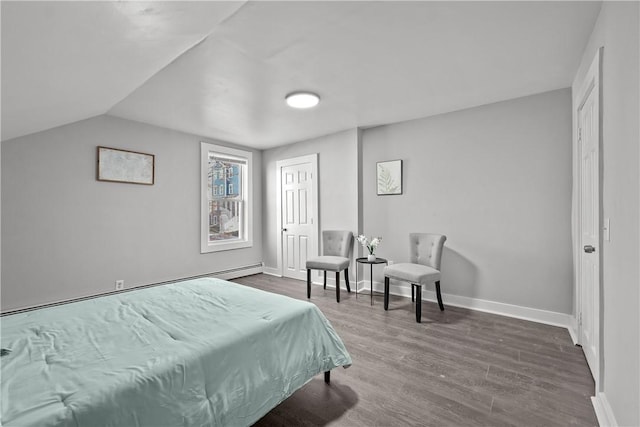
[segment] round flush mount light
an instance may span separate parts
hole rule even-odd
[[[317,94],[310,92],[303,91],[299,91],[288,94],[285,98],[288,105],[293,108],[303,109],[310,108],[315,106],[320,102],[320,98]]]

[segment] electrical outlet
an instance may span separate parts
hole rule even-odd
[[[115,283],[115,290],[120,290],[124,289],[124,280],[116,280]]]

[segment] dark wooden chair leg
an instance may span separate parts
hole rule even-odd
[[[310,299],[311,293],[311,269],[307,269],[307,298]]]
[[[413,284],[411,288],[412,296],[411,294],[412,302],[415,302],[415,290]]]
[[[416,319],[417,323],[421,323],[421,312],[422,290],[422,286],[420,285],[416,285]]]
[[[442,300],[440,286],[440,281],[436,281],[435,283],[437,299],[439,306],[441,311],[444,311],[444,306]]]
[[[336,297],[338,304],[340,301],[340,278],[339,280],[340,273],[338,272],[336,272]]]
[[[348,268],[346,268],[344,272],[345,279],[347,291],[350,293],[351,291],[349,281]]]
[[[327,274],[325,269],[324,274],[324,289],[326,289],[327,279]]]
[[[324,374],[324,380],[326,384],[329,384],[330,382],[330,371],[325,371]]]
[[[384,288],[384,309],[385,311],[388,310],[389,302],[389,277],[386,277],[385,275]]]

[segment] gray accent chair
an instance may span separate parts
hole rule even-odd
[[[353,244],[353,233],[349,231],[333,230],[326,230],[322,232],[323,246],[323,255],[317,257],[311,258],[306,261],[307,277],[307,297],[311,298],[311,269],[324,271],[324,287],[326,290],[327,271],[331,271],[336,273],[336,297],[338,304],[340,301],[340,271],[344,270],[345,279],[347,291],[351,292],[349,283],[348,268],[350,264],[351,253]]]
[[[421,323],[421,312],[422,286],[435,282],[435,286],[437,298],[440,310],[444,310],[440,288],[440,279],[441,275],[440,270],[443,247],[446,240],[446,236],[438,234],[416,233],[410,233],[410,262],[390,265],[384,268],[383,274],[385,278],[384,293],[384,309],[388,311],[389,299],[389,283],[390,279],[410,282],[412,287],[412,303],[415,299],[416,305],[416,322]]]

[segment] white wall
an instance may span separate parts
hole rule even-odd
[[[2,273],[1,275],[2,269],[2,243],[1,245],[2,239],[2,229],[1,225],[2,221],[2,209],[1,207],[2,203],[1,190],[0,193],[0,304],[2,300]],[[0,190],[2,187],[1,181],[2,172],[1,174],[2,169],[1,166],[2,162],[1,158],[2,148],[2,144],[0,141]]]
[[[638,268],[640,257],[640,200],[639,133],[640,99],[639,90],[640,35],[639,2],[603,2],[601,11],[581,61],[575,82],[581,81],[599,47],[604,46],[602,61],[602,141],[601,154],[603,166],[602,185],[602,217],[611,219],[611,242],[603,242],[602,253],[602,322],[601,333],[603,340],[601,392],[617,423],[624,426],[640,425],[640,366],[639,312],[638,308],[640,275]]]
[[[437,116],[365,130],[363,136],[363,231],[368,235],[381,235],[384,240],[377,255],[399,262],[408,262],[408,233],[413,232],[433,232],[447,235],[442,264],[442,293],[562,313],[572,313],[572,273],[570,213],[571,205],[571,91],[564,89],[546,93]],[[403,194],[398,196],[377,196],[375,185],[376,161],[402,159],[404,170]],[[376,281],[383,281],[379,271]]]
[[[330,229],[340,229],[358,231],[358,131],[354,129],[314,139],[263,151],[263,205],[263,249],[265,265],[268,271],[279,274],[277,263],[277,239],[281,237],[280,226],[277,222],[276,189],[276,161],[315,153],[319,153],[319,230]],[[319,245],[321,241],[321,234],[319,234]]]
[[[94,118],[2,143],[2,286],[2,310],[12,309],[111,291],[116,279],[124,279],[126,288],[254,264],[262,261],[261,191],[254,191],[254,244],[252,248],[205,254],[200,254],[200,145],[201,137],[107,116]],[[155,184],[151,186],[96,181],[96,149],[99,145],[155,154]],[[254,152],[254,185],[259,189],[261,174],[261,152]]]

